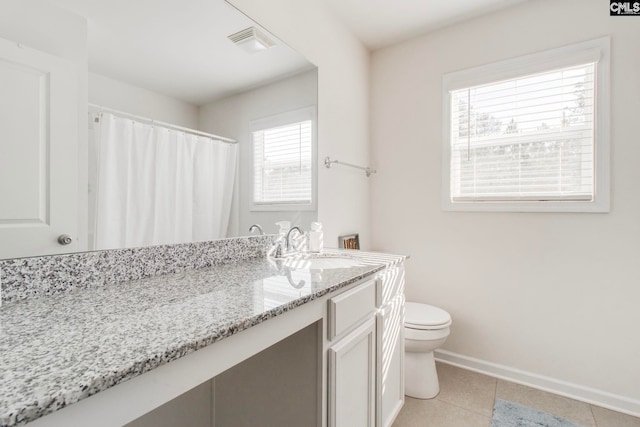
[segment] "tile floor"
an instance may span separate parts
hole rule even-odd
[[[436,398],[429,400],[420,400],[407,397],[403,408],[392,427],[490,427],[493,407],[496,398],[511,401],[565,418],[585,427],[640,427],[640,418],[630,416],[567,398],[534,389],[444,364],[437,363],[441,392]]]

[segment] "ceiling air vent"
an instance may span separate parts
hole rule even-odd
[[[238,46],[251,53],[265,50],[275,45],[275,42],[258,29],[254,27],[250,27],[227,37]]]

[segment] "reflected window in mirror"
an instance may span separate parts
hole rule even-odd
[[[250,124],[253,155],[252,196],[252,210],[315,210],[315,192],[316,172],[314,167],[315,139],[315,108],[310,107],[254,121]]]

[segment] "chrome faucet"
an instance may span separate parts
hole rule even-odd
[[[286,236],[286,250],[288,253],[291,249],[291,244],[290,240],[291,234],[294,230],[298,232],[301,236],[302,235],[304,234],[302,230],[299,227],[295,226],[296,227],[292,227],[288,232]]]
[[[252,224],[249,229],[249,233],[253,233],[254,229],[257,229],[259,233],[259,235],[264,235],[264,232],[262,228],[259,224]]]

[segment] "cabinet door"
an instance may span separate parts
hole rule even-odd
[[[74,64],[65,60],[0,38],[0,242],[0,258],[31,256],[74,251],[78,249],[78,199],[79,195],[78,168],[78,74]],[[63,234],[69,234],[74,240],[67,246],[61,246],[56,239]]]
[[[376,404],[377,410],[376,427],[387,427],[391,426],[404,403],[404,295],[399,295],[378,311],[377,318],[377,337],[378,341],[377,354],[377,389]]]
[[[339,341],[328,350],[329,427],[373,427],[375,423],[375,373],[376,369],[375,360],[375,319],[372,317],[359,327]]]

